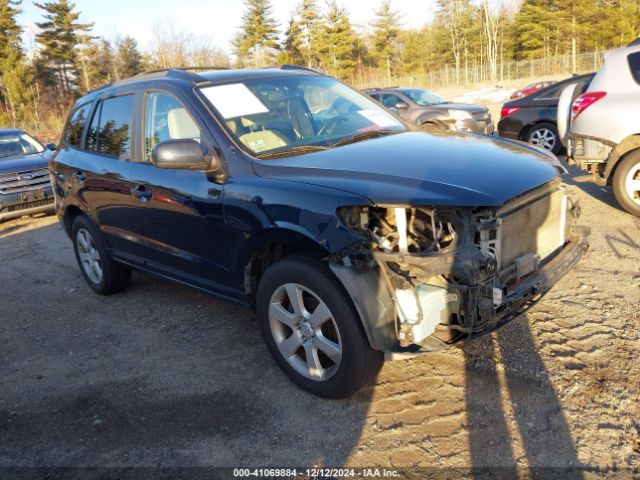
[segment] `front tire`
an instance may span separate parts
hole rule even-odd
[[[526,139],[528,143],[550,150],[553,154],[557,154],[561,151],[562,146],[556,126],[550,123],[543,122],[533,126],[527,133]]]
[[[117,263],[110,258],[104,241],[99,231],[86,216],[82,215],[75,218],[72,228],[72,237],[76,259],[85,280],[95,292],[105,295],[121,291],[129,285],[131,278],[131,269]]]
[[[616,199],[621,206],[628,212],[636,216],[640,216],[640,151],[634,151],[626,156],[617,166],[614,173],[612,181],[613,191]]]
[[[271,266],[265,273],[259,283],[257,299],[257,316],[267,347],[280,367],[295,384],[316,395],[331,398],[344,398],[354,393],[374,378],[383,363],[383,353],[370,348],[359,317],[350,299],[329,269],[322,263],[298,256],[284,259]]]

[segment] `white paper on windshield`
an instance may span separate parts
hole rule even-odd
[[[380,127],[400,126],[401,124],[395,119],[390,115],[383,111],[373,110],[359,110],[358,113],[373,123]]]
[[[231,84],[202,88],[201,91],[225,119],[248,115],[268,112],[267,107],[242,83]]]

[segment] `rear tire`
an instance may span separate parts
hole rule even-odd
[[[529,129],[526,135],[526,141],[531,144],[550,150],[553,154],[558,154],[562,147],[558,131],[556,126],[550,123],[544,122],[535,125]]]
[[[75,256],[83,276],[89,285],[95,292],[105,295],[115,293],[124,289],[130,284],[131,276],[131,269],[112,260],[109,255],[104,241],[99,231],[85,215],[79,215],[73,221],[71,237],[73,241]]]
[[[374,379],[383,363],[383,353],[370,348],[360,319],[350,299],[335,276],[324,264],[302,257],[296,256],[286,258],[271,266],[265,273],[259,283],[257,298],[257,315],[266,344],[276,362],[292,381],[302,388],[316,395],[331,398],[343,398],[349,396]]]
[[[640,149],[628,154],[617,166],[613,176],[612,183],[614,195],[620,206],[628,212],[636,216],[640,216]]]

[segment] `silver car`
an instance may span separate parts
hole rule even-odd
[[[611,185],[616,199],[625,210],[640,217],[640,45],[632,45],[614,50],[607,54],[603,65],[594,78],[586,92],[578,96],[574,93],[576,85],[566,87],[561,96],[558,107],[558,126],[560,135],[568,141],[568,159],[587,171],[591,172],[595,181],[601,185]]]

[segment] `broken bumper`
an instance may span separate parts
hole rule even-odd
[[[385,277],[386,273],[383,268],[361,271],[350,266],[332,264],[331,268],[347,290],[362,320],[367,336],[372,347],[384,351],[387,359],[404,358],[423,353],[437,351],[449,345],[491,332],[519,316],[539,300],[565,274],[575,265],[588,249],[587,237],[590,230],[583,227],[571,227],[568,240],[563,247],[543,261],[535,271],[522,278],[516,283],[500,288],[504,295],[496,302],[495,292],[496,278],[492,277],[481,284],[473,286],[451,285],[447,287],[443,301],[447,306],[438,316],[438,324],[432,334],[418,342],[409,344],[405,341],[401,341],[402,333],[399,327],[397,305],[398,299]],[[398,263],[424,261],[421,257],[412,256],[408,258],[398,258]],[[458,314],[467,317],[466,326],[452,321]],[[449,262],[444,255],[439,261],[439,265],[445,265]]]

